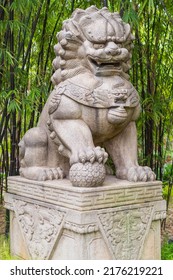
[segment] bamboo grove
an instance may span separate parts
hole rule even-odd
[[[172,156],[173,120],[173,71],[172,67],[173,63],[173,7],[172,0],[115,0],[106,1],[90,0],[0,0],[0,187],[1,192],[0,196],[2,201],[3,190],[7,188],[7,177],[10,175],[17,175],[19,172],[19,155],[18,144],[21,138],[28,129],[36,125],[41,111],[52,87],[50,80],[52,73],[52,61],[55,57],[53,47],[56,42],[56,33],[61,29],[62,21],[66,19],[70,16],[74,9],[79,8],[85,9],[91,5],[95,5],[99,8],[107,5],[111,12],[115,11],[119,11],[124,20],[130,23],[135,37],[131,71],[130,73],[132,82],[140,94],[142,107],[140,118],[138,122],[139,159],[142,164],[146,164],[153,168],[157,175],[157,179],[162,179],[163,172],[163,167],[167,156]]]

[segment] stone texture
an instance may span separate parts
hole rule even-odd
[[[128,71],[130,67],[131,52],[134,39],[129,24],[123,22],[118,13],[110,13],[107,8],[97,9],[94,5],[85,10],[77,9],[68,20],[64,21],[62,29],[57,35],[58,41],[54,48],[56,57],[53,62],[55,72],[52,77],[54,87],[44,107],[37,126],[27,131],[20,143],[20,175],[31,180],[36,180],[40,181],[61,179],[68,176],[75,187],[93,187],[98,186],[105,180],[105,164],[109,155],[112,159],[116,170],[116,177],[130,181],[155,181],[155,175],[149,167],[142,167],[138,165],[137,156],[137,136],[135,123],[140,111],[140,105],[138,93],[129,80]]]
[[[112,176],[107,176],[103,186],[92,188],[72,188],[70,181],[66,179],[41,182],[33,181],[19,177],[9,177],[8,182],[9,187],[8,191],[5,195],[5,207],[10,209],[11,223],[10,235],[11,237],[11,250],[13,254],[19,256],[24,259],[135,259],[160,259],[160,221],[166,216],[166,208],[165,201],[162,200],[162,187],[161,182],[156,181],[152,182],[142,182],[134,183],[123,180],[117,180]]]

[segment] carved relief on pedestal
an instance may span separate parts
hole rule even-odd
[[[64,228],[79,234],[83,234],[96,232],[100,229],[99,228],[97,224],[78,224],[67,221],[66,221],[64,225]]]
[[[47,259],[49,255],[62,226],[63,221],[65,212],[58,210],[50,208],[46,208],[37,204],[32,204],[27,202],[21,201],[15,199],[13,202],[15,214],[24,238],[27,245],[28,250],[32,259]]]
[[[161,209],[159,212],[159,210],[154,213],[153,221],[154,220],[161,220],[166,219],[166,208],[165,210]]]
[[[98,214],[98,217],[100,222],[100,226],[103,234],[107,240],[110,249],[112,253],[114,259],[140,259],[141,250],[146,236],[149,230],[151,224],[153,213],[153,206],[149,207],[145,207],[130,209],[120,211],[113,210],[112,212],[108,211],[103,212]]]

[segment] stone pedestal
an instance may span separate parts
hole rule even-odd
[[[82,260],[101,259],[160,259],[160,221],[166,216],[166,207],[165,202],[162,198],[162,184],[158,181],[144,183],[144,182],[133,183],[122,180],[118,180],[112,176],[108,176],[104,182],[103,186],[94,188],[84,188],[72,187],[68,179],[40,182],[32,181],[19,177],[9,177],[8,182],[9,187],[8,191],[5,195],[5,207],[10,210],[10,229],[11,253],[25,259],[78,259]]]

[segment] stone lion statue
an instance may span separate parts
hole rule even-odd
[[[52,79],[54,87],[45,105],[39,120],[38,126],[27,131],[20,143],[20,175],[26,178],[36,180],[50,180],[68,177],[74,186],[85,187],[93,187],[102,184],[106,176],[105,165],[109,154],[115,166],[117,178],[133,181],[150,181],[155,180],[155,175],[149,167],[138,166],[137,155],[137,136],[135,122],[140,112],[139,95],[129,80],[129,72],[133,37],[129,24],[124,23],[118,13],[110,13],[107,8],[97,9],[94,5],[85,10],[79,9],[75,10],[70,19],[64,21],[62,30],[57,35],[58,43],[55,47],[56,57],[53,62],[54,72]]]

